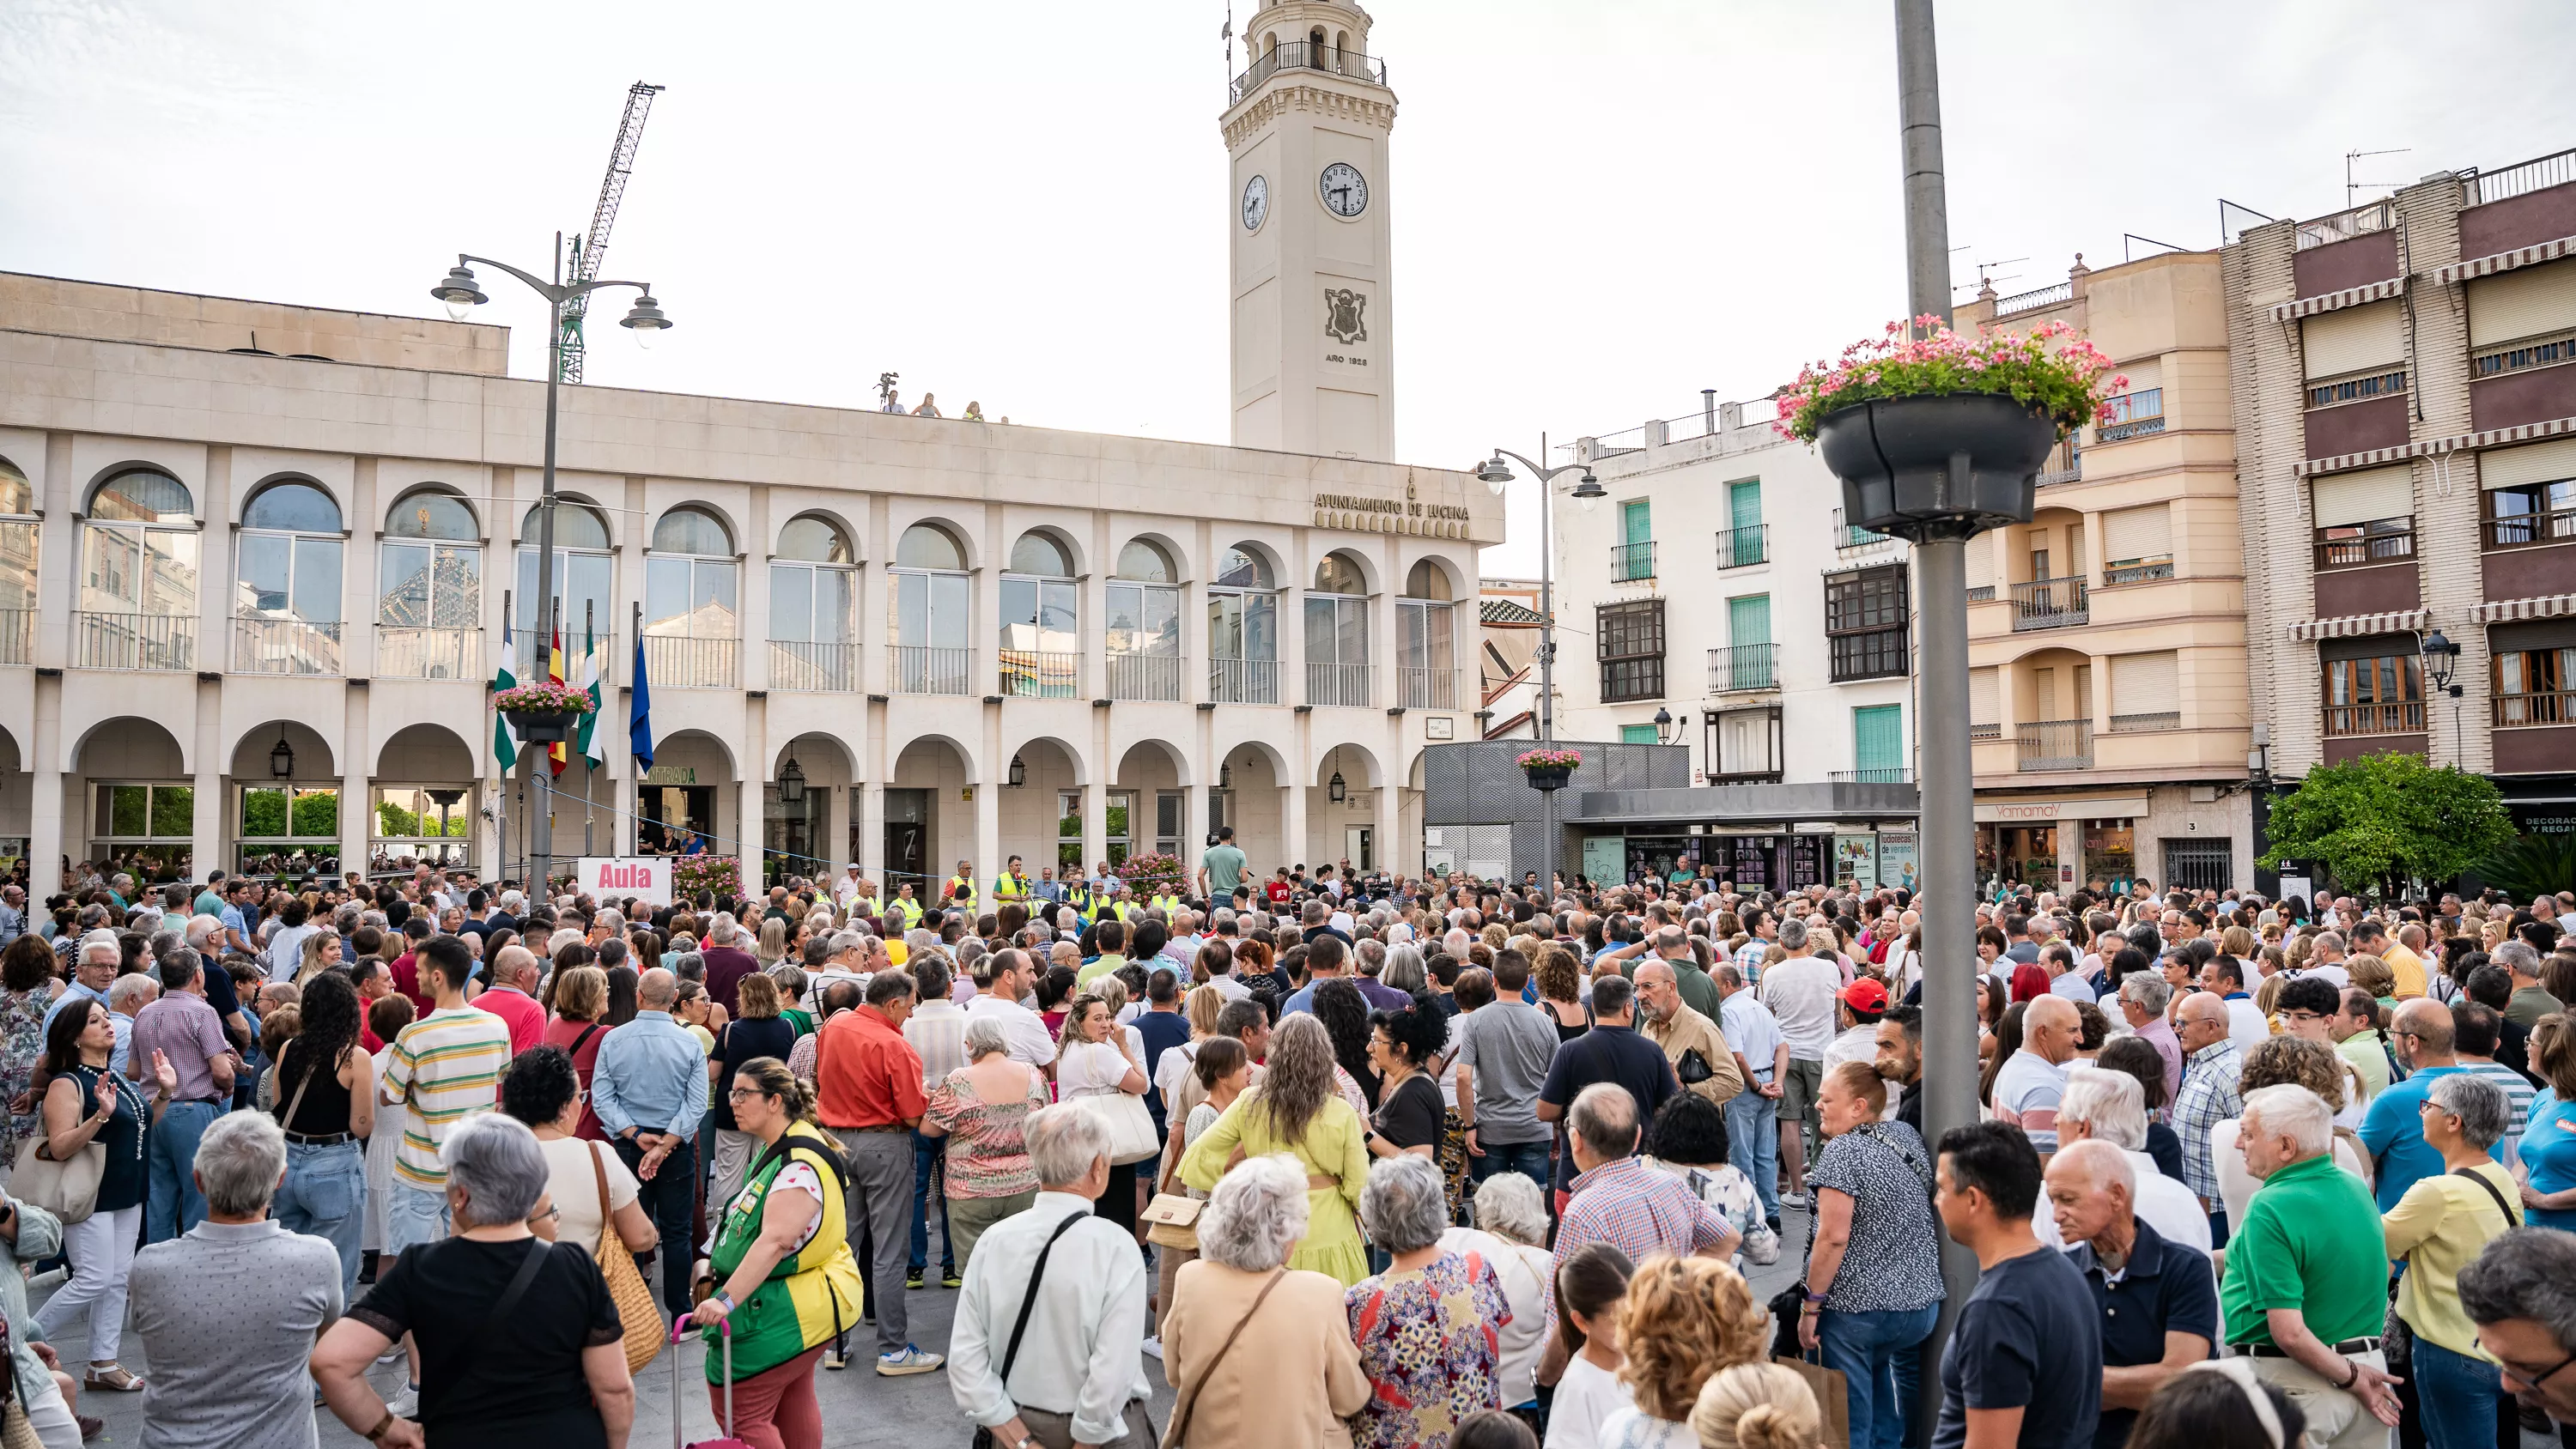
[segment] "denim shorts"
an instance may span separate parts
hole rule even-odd
[[[437,1242],[449,1236],[450,1226],[448,1205],[443,1191],[433,1191],[399,1180],[390,1183],[385,1206],[385,1251],[396,1255],[408,1248]]]

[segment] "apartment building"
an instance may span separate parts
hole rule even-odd
[[[2248,658],[2257,720],[2269,725],[2271,772],[2285,780],[2375,751],[2407,752],[2495,777],[2525,831],[2576,830],[2576,350],[2576,150],[2497,169],[2436,173],[2381,200],[2321,218],[2250,226],[2223,248],[2227,319],[2235,362],[2232,398],[2243,482],[2242,530],[2251,569]]]

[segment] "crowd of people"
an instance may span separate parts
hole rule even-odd
[[[139,1393],[147,1444],[314,1444],[317,1408],[381,1445],[625,1445],[635,1417],[634,1372],[694,1331],[717,1423],[759,1449],[816,1449],[825,1439],[817,1372],[944,1373],[958,1412],[998,1449],[1215,1445],[1286,1449],[1765,1449],[2047,1446],[2519,1445],[2524,1429],[2576,1420],[2576,1017],[2576,896],[2387,902],[2095,887],[1976,902],[1978,1048],[1979,1122],[1923,1135],[1922,906],[1903,890],[1740,891],[1715,878],[1613,886],[1252,869],[1226,831],[1185,879],[958,874],[929,902],[846,876],[659,905],[440,872],[298,887],[228,877],[150,888],[107,875],[38,908],[0,889],[0,1095],[6,1095],[6,1437],[67,1449],[98,1431],[83,1396]],[[911,1294],[954,1291],[946,1343],[914,1332]],[[1976,1261],[1973,1292],[1944,1280],[1943,1238]],[[1745,1275],[1786,1260],[1796,1282],[1766,1299]]]

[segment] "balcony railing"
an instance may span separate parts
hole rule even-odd
[[[1756,524],[1719,531],[1715,534],[1717,567],[1723,571],[1767,562],[1767,524]]]
[[[2472,379],[2479,379],[2576,361],[2576,331],[2567,331],[2553,336],[2520,342],[2472,356]]]
[[[194,639],[195,617],[184,615],[153,615],[76,611],[73,618],[75,636],[74,667],[98,669],[183,671],[195,669]]]
[[[0,611],[0,665],[24,665],[32,662],[32,641],[35,611],[10,609]]]
[[[1406,709],[1454,710],[1459,708],[1460,676],[1458,670],[1400,665],[1397,670],[1400,693],[1399,702]]]
[[[1829,784],[1905,784],[1913,782],[1910,769],[1902,767],[1878,768],[1828,772]]]
[[[2012,584],[2011,589],[2014,610],[2013,627],[2016,632],[2078,626],[2089,623],[2089,596],[2088,581],[2077,576]]]
[[[1971,602],[1993,601],[1997,596],[1996,586],[1990,585],[1973,586],[1966,590],[1966,598]]]
[[[286,618],[236,615],[232,621],[231,670],[235,673],[295,676],[329,676],[343,673],[343,626],[339,621],[315,622]]]
[[[2576,150],[2567,150],[2495,171],[2481,173],[2465,179],[2463,204],[2474,206],[2576,181]]]
[[[2055,306],[2071,301],[2073,297],[2072,281],[1997,299],[1993,315],[1998,317]]]
[[[735,689],[740,687],[740,640],[728,637],[699,637],[648,633],[644,637],[646,664],[650,672],[649,683],[653,688],[690,688]]]
[[[2295,249],[2301,251],[2350,239],[2368,233],[2389,229],[2394,224],[2392,204],[2387,200],[2382,200],[2322,218],[2299,224],[2296,230]]]
[[[1181,699],[1182,661],[1178,653],[1158,653],[1139,651],[1112,651],[1107,655],[1108,697],[1118,700],[1171,702]]]
[[[898,646],[890,647],[894,672],[894,691],[908,694],[965,695],[973,692],[973,649],[960,647]]]
[[[1370,666],[1363,664],[1310,661],[1306,667],[1307,703],[1314,706],[1364,708],[1371,704]]]
[[[2176,729],[2181,726],[2181,714],[2177,711],[2117,714],[2110,717],[2109,728],[2112,733],[2143,732]]]
[[[1272,76],[1302,69],[1322,71],[1383,85],[1387,82],[1384,62],[1341,47],[1304,40],[1283,43],[1259,57],[1230,84],[1229,105],[1235,104]]]
[[[2317,529],[2313,547],[2315,570],[2363,566],[2412,558],[2416,550],[2411,516]]]
[[[1893,537],[1862,527],[1846,523],[1841,508],[1833,511],[1832,528],[1833,545],[1838,551],[1872,548],[1894,542]]]
[[[2092,760],[2090,719],[2022,723],[2017,726],[2018,768],[2024,771],[2066,771],[2090,768]]]
[[[1970,738],[1974,741],[2000,740],[2001,736],[2001,728],[1999,723],[1988,723],[1982,724],[1972,723],[1969,728]]]
[[[2114,396],[2104,405],[2109,420],[2097,426],[2097,444],[2107,444],[2163,431],[2166,424],[2160,387]]]
[[[1024,698],[1075,698],[1080,696],[1080,655],[1066,652],[1007,649],[999,650],[1000,672],[1000,692],[1006,696]]]
[[[1613,545],[1611,549],[1611,578],[1615,583],[1655,578],[1655,545],[1651,542]]]
[[[2500,727],[2567,724],[2576,723],[2576,689],[2495,696],[2493,700],[2493,723]]]
[[[2104,580],[2106,587],[2169,579],[2175,576],[2174,561],[2169,558],[2135,561],[2106,566]]]
[[[2490,549],[2498,549],[2564,542],[2576,538],[2576,508],[2543,513],[2512,514],[2483,520],[2485,542]]]
[[[481,653],[482,630],[381,625],[376,626],[374,676],[386,678],[481,680],[485,675]]]
[[[2407,390],[2409,373],[2403,368],[2395,368],[2307,385],[2307,410],[2315,410],[2403,395]]]
[[[1759,643],[1715,648],[1708,651],[1709,689],[1715,693],[1777,689],[1777,643]]]
[[[613,669],[619,658],[614,633],[599,635],[586,646],[582,636],[569,637],[564,644],[563,679],[578,688],[586,677],[592,649],[596,650],[600,677],[604,691],[613,683]],[[548,670],[546,637],[535,629],[511,630],[514,674],[522,683],[545,679]],[[659,658],[647,655],[653,673],[649,683],[659,688],[665,682]]]
[[[2045,487],[2081,481],[2079,436],[2071,435],[2058,443],[2051,451],[2036,479],[2036,486]]]
[[[2324,710],[2324,734],[2337,737],[2419,733],[2426,729],[2425,707],[2421,700],[2382,703],[2329,706]]]
[[[1217,703],[1278,704],[1280,697],[1280,666],[1277,660],[1217,657],[1210,660],[1210,701]]]
[[[855,692],[860,686],[859,646],[853,643],[769,640],[769,686],[776,690],[807,692]]]

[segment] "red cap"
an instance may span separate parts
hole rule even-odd
[[[1889,995],[1883,984],[1873,978],[1861,977],[1839,992],[1839,999],[1857,1012],[1872,1015],[1882,1015],[1889,1005]]]

